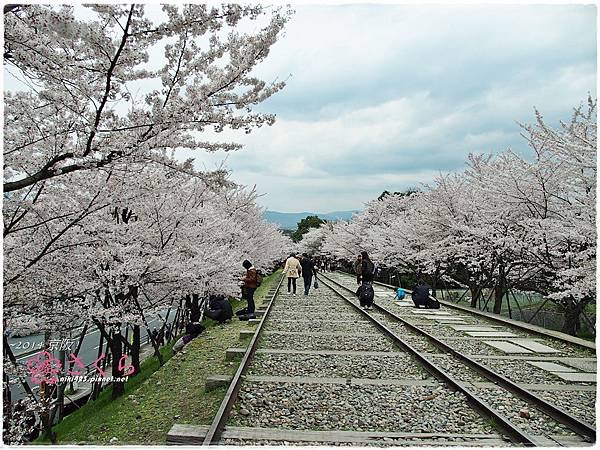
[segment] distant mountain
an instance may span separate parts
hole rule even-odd
[[[336,211],[328,213],[301,212],[295,213],[285,213],[274,211],[265,211],[263,216],[266,221],[277,225],[282,229],[296,230],[297,224],[304,218],[308,216],[315,215],[322,219],[330,221],[343,220],[347,220],[351,219],[352,215],[358,212],[358,210],[354,210],[350,211]]]

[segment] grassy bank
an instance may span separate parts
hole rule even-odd
[[[154,356],[144,361],[141,373],[126,384],[126,395],[114,401],[110,401],[110,390],[103,392],[97,401],[88,404],[68,416],[59,424],[54,427],[59,443],[108,444],[111,440],[119,444],[164,444],[167,433],[174,423],[197,424],[210,424],[224,396],[225,389],[219,389],[208,393],[204,392],[204,383],[207,376],[214,374],[233,374],[239,362],[226,362],[224,358],[226,348],[246,346],[249,341],[239,341],[239,332],[250,328],[248,323],[234,319],[231,323],[221,326],[207,319],[208,328],[201,336],[187,345],[183,352],[169,359],[162,368],[158,368],[158,362]],[[255,294],[256,304],[260,305],[268,289],[280,279],[280,271],[266,278]],[[236,311],[245,306],[245,302],[235,301],[233,306]],[[165,357],[170,357],[172,353],[170,346],[163,349]]]

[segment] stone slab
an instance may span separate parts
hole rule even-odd
[[[588,373],[580,372],[570,373],[558,372],[554,373],[553,374],[567,381],[577,382],[581,382],[596,383],[597,375],[596,373]]]
[[[399,302],[395,301],[397,302],[393,302],[396,306],[404,308],[409,307],[414,307],[414,305],[411,301],[410,303],[406,302]]]
[[[209,426],[203,425],[174,424],[168,432],[166,440],[167,444],[178,444],[201,445],[208,431]]]
[[[435,317],[434,320],[442,323],[455,324],[466,324],[466,322],[464,319],[456,317],[439,318]]]
[[[559,392],[562,391],[585,392],[596,392],[596,386],[588,385],[562,384],[536,384],[516,383],[523,388],[532,391],[555,391]],[[498,385],[492,382],[470,382],[474,387],[486,389],[497,389]]]
[[[444,315],[430,315],[424,317],[432,318],[435,320],[455,321],[464,321],[465,319],[466,318],[460,316]]]
[[[562,364],[557,364],[553,362],[535,361],[525,361],[530,365],[534,366],[546,371],[553,372],[576,372],[576,370],[570,367],[561,365]]]
[[[235,359],[239,357],[243,357],[244,353],[245,355],[246,349],[244,348],[228,348],[227,350],[226,348],[225,359],[226,361],[230,361]]]
[[[440,316],[444,315],[445,316],[451,316],[451,313],[445,311],[441,311],[423,308],[415,308],[413,312],[416,314],[431,315]]]
[[[490,332],[497,331],[498,327],[485,326],[473,325],[459,325],[455,326],[451,326],[451,328],[457,331],[473,331]]]
[[[474,337],[487,338],[510,337],[515,337],[518,336],[514,334],[509,332],[497,331],[487,332],[483,331],[470,331],[465,333],[468,335]]]
[[[243,339],[250,338],[255,334],[255,330],[241,330],[239,334],[239,339]]]
[[[205,391],[208,392],[221,387],[228,387],[231,382],[233,378],[231,375],[211,375],[206,378],[205,383]]]
[[[510,339],[509,342],[513,343],[532,351],[538,353],[560,353],[560,351],[553,348],[540,343],[532,339]]]
[[[580,358],[570,358],[561,360],[570,366],[576,368],[585,372],[597,372],[597,361],[588,359]]]
[[[532,353],[531,351],[522,347],[516,345],[512,343],[504,341],[484,341],[484,343],[488,345],[506,353]]]

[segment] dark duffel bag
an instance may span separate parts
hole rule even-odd
[[[359,299],[361,296],[361,294],[363,286],[361,285],[359,285],[355,293],[355,294]]]
[[[374,291],[372,285],[369,283],[365,283],[360,287],[362,287],[359,298],[361,306],[370,306],[373,304],[374,296]]]

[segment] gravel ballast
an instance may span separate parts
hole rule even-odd
[[[323,336],[306,334],[305,335],[267,334],[262,337],[260,344],[261,348],[308,350],[341,350],[350,351],[354,350],[359,351],[398,351],[392,342],[381,335],[349,336]]]
[[[397,352],[388,356],[322,355],[283,354],[257,354],[248,373],[254,375],[324,377],[390,379],[422,379],[427,373],[410,357],[404,353]]]
[[[292,383],[248,383],[241,388],[238,402],[231,416],[231,425],[270,428],[317,430],[390,431],[441,433],[468,433],[477,434],[494,432],[489,424],[472,410],[462,394],[441,386],[378,386],[326,384],[321,385]]]

